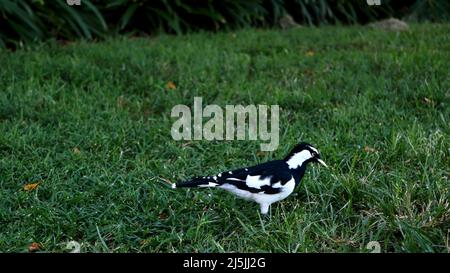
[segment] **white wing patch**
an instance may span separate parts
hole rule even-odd
[[[281,182],[278,182],[274,184],[271,186],[274,188],[281,188],[282,187]]]
[[[245,181],[248,187],[256,188],[260,189],[262,185],[263,186],[266,185],[270,185],[270,183],[271,177],[267,177],[263,179],[262,180],[260,175],[254,176],[248,175]]]
[[[198,185],[198,187],[215,187],[219,184],[212,182],[207,183],[209,184]]]
[[[270,181],[271,179],[271,177],[267,177],[263,179],[262,180],[260,175],[253,176],[249,175],[248,174],[245,180],[244,180],[236,178],[228,178],[225,180],[230,181],[235,181],[244,182],[248,187],[260,189],[261,187],[262,186],[267,185],[271,185]]]
[[[244,182],[246,181],[241,179],[235,178],[227,178],[226,180],[231,181],[235,181]]]

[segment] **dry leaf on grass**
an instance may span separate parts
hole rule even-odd
[[[35,190],[39,185],[40,183],[41,185],[42,181],[40,181],[36,183],[31,183],[24,185],[23,189],[26,191],[28,191]]]
[[[169,216],[165,213],[163,212],[159,214],[158,217],[160,220],[164,220],[168,218]]]
[[[39,243],[34,242],[28,247],[28,251],[31,252],[35,252],[39,250],[40,250],[41,246]]]
[[[174,82],[172,81],[168,81],[166,85],[166,88],[172,90],[176,89],[176,86]]]
[[[364,151],[368,153],[371,152],[375,152],[377,151],[373,148],[368,146],[365,146],[364,149]]]
[[[425,97],[423,99],[426,104],[432,104],[430,105],[434,104],[433,100],[429,98]]]

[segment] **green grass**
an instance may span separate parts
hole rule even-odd
[[[204,33],[176,37],[160,36],[150,39],[127,39],[93,43],[80,42],[64,46],[53,44],[40,45],[32,49],[0,53],[0,252],[27,251],[32,242],[40,243],[43,251],[64,252],[67,242],[74,240],[82,244],[81,252],[366,252],[369,241],[379,241],[382,252],[449,252],[450,223],[449,184],[450,126],[450,25],[416,25],[408,32],[396,33],[357,27],[302,28],[288,31],[252,30],[216,34]],[[331,169],[310,166],[299,188],[287,199],[272,206],[270,220],[260,219],[257,204],[237,199],[221,190],[172,190],[162,179],[177,181],[196,175],[208,174],[282,157],[300,140],[316,145]],[[280,147],[273,153],[259,153],[259,141],[173,141],[169,131],[175,119],[170,118],[171,108],[177,104],[193,105],[193,96],[203,96],[203,104],[280,104]],[[24,185],[41,181],[37,189],[25,192]],[[178,88],[170,90],[164,86],[172,80]]]

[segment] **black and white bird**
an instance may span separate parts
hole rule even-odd
[[[271,161],[254,166],[230,171],[223,172],[213,176],[195,177],[188,181],[172,184],[172,188],[193,187],[214,187],[226,190],[241,198],[257,202],[260,206],[260,213],[267,214],[272,203],[282,200],[289,196],[299,184],[305,173],[307,164],[311,162],[316,162],[328,167],[320,157],[319,151],[311,145],[303,142],[295,146],[291,151],[284,159]]]

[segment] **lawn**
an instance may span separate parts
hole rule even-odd
[[[74,240],[81,244],[81,252],[368,252],[367,243],[377,241],[382,252],[448,252],[450,237],[450,106],[450,25],[412,25],[410,31],[398,33],[371,29],[362,26],[344,27],[301,28],[283,31],[246,29],[227,33],[200,33],[181,36],[160,36],[148,38],[120,38],[96,43],[80,42],[66,44],[48,43],[12,52],[0,51],[0,252],[26,252],[33,242],[39,243],[42,252],[66,252],[67,242]],[[219,172],[283,157],[298,141],[307,141],[320,149],[323,159],[330,167],[309,166],[302,183],[290,197],[271,206],[271,219],[260,217],[257,204],[238,199],[224,191],[211,189],[171,189],[165,181],[180,181],[196,175],[212,175]],[[195,95],[203,98],[203,104],[234,105],[264,104],[280,106],[280,145],[274,152],[260,152],[260,141],[174,141],[169,133],[175,119],[170,116],[172,107],[178,104],[193,105]]]

